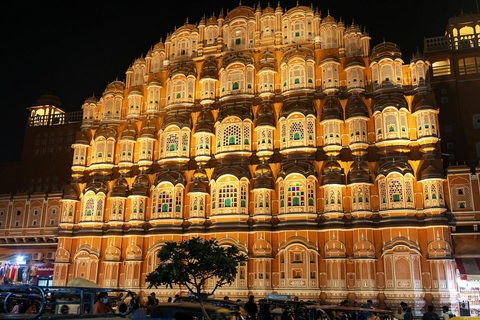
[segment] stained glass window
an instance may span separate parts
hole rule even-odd
[[[219,208],[232,207],[237,207],[237,187],[231,184],[225,184],[220,187],[218,196]]]
[[[188,146],[188,135],[185,131],[182,136],[182,150],[185,151],[187,150]]]
[[[98,199],[97,204],[97,215],[100,216],[102,215],[103,211],[103,199]]]
[[[310,183],[308,186],[308,204],[309,206],[313,206],[314,204],[314,192],[313,187]]]
[[[94,208],[94,203],[95,203],[93,198],[89,198],[86,203],[85,208],[85,212],[87,216],[91,216],[93,214]]]
[[[182,198],[182,192],[179,190],[178,189],[176,193],[175,206],[175,212],[181,212],[181,208],[182,202],[181,204]]]
[[[172,212],[172,206],[173,202],[172,193],[171,191],[164,190],[160,192],[158,199],[158,212]]]
[[[241,187],[241,194],[240,192],[241,200],[240,198],[241,202],[241,207],[246,207],[247,194],[245,185],[242,184]]]
[[[402,183],[398,180],[394,180],[390,182],[389,187],[389,198],[390,202],[396,202],[403,201],[403,188]]]
[[[405,187],[407,202],[413,202],[412,189],[411,181],[407,179],[405,181]],[[402,199],[403,201],[403,198]]]
[[[288,185],[287,196],[287,204],[289,207],[292,206],[303,206],[305,205],[304,188],[303,184],[296,182],[298,183],[291,183]]]
[[[167,145],[167,150],[170,151],[174,151],[178,150],[179,144],[179,139],[178,134],[174,133],[171,133],[167,135],[166,143]]]
[[[313,140],[314,134],[314,126],[313,121],[308,121],[307,126],[308,139],[311,140]]]
[[[290,125],[290,139],[291,141],[296,140],[302,140],[304,137],[304,130],[303,123],[300,121],[292,121]]]

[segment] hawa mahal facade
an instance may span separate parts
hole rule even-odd
[[[474,193],[479,195],[465,166],[450,166],[444,178],[439,142],[438,110],[429,84],[429,62],[418,53],[406,64],[397,45],[386,41],[371,48],[369,35],[353,23],[349,26],[310,7],[298,6],[289,9],[239,6],[231,11],[178,28],[127,69],[125,81],[110,82],[100,99],[88,98],[82,106],[83,118],[73,147],[72,180],[58,200],[58,227],[53,284],[61,286],[78,276],[107,287],[147,290],[146,275],[154,270],[158,262],[156,253],[165,241],[181,241],[193,236],[217,239],[221,245],[235,245],[249,257],[248,263],[241,265],[234,285],[216,290],[218,296],[242,297],[272,293],[297,295],[300,299],[318,299],[333,304],[345,299],[376,299],[380,305],[396,305],[403,300],[418,310],[428,302],[446,306],[458,301],[452,240],[453,213],[474,211]],[[165,298],[180,292],[182,288],[158,289],[157,293]],[[474,219],[463,213],[465,225]]]

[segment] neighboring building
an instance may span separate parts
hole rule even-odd
[[[24,271],[27,276],[32,275],[32,283],[51,284],[57,242],[56,237],[61,209],[61,202],[63,186],[70,180],[70,164],[72,157],[72,147],[75,133],[79,130],[81,122],[81,112],[66,113],[61,109],[62,105],[58,97],[51,95],[44,95],[32,105],[25,134],[22,159],[17,163],[1,164],[0,169],[1,180],[0,185],[0,268],[3,270],[7,268],[15,269],[17,276],[14,280],[18,282],[25,282]],[[3,280],[5,272],[0,272],[0,276]],[[30,271],[36,269],[34,273]]]
[[[99,100],[88,99],[83,106],[82,128],[73,147],[72,183],[64,190],[55,266],[54,285],[64,285],[73,277],[83,277],[104,286],[146,290],[145,276],[157,265],[156,251],[168,240],[181,240],[196,235],[218,239],[221,244],[237,246],[249,256],[249,262],[241,267],[233,286],[217,290],[220,296],[243,297],[253,292],[257,296],[273,292],[337,303],[347,297],[362,301],[372,298],[391,305],[404,301],[418,309],[433,298],[440,305],[455,303],[457,294],[450,228],[453,224],[447,213],[448,194],[440,157],[437,109],[430,91],[427,60],[418,54],[405,66],[398,47],[392,43],[380,43],[370,52],[369,36],[354,25],[346,26],[329,15],[323,18],[311,8],[299,6],[290,9],[241,6],[227,13],[178,28],[128,69],[126,82],[116,81],[109,84]],[[163,296],[171,296],[180,290],[158,290]]]
[[[461,301],[469,301],[472,313],[480,314],[480,286],[478,282],[480,278],[479,263],[480,254],[478,250],[480,243],[478,236],[478,222],[480,218],[480,205],[479,182],[480,167],[479,163],[480,153],[480,14],[462,14],[448,20],[445,36],[425,39],[425,53],[428,59],[432,64],[432,75],[431,82],[440,110],[439,116],[441,136],[442,150],[447,168],[447,179],[449,187],[449,208],[453,214],[456,226],[452,230],[452,242],[460,278],[459,285]]]
[[[480,14],[462,14],[456,17],[449,19],[444,36],[425,39],[425,54],[432,65],[432,76],[431,81],[434,92],[441,111],[439,117],[441,125],[440,130],[442,137],[442,152],[447,156],[443,158],[452,164],[466,164],[472,169],[479,163],[480,157],[480,93],[478,89],[480,84]]]

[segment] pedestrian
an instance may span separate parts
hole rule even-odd
[[[94,304],[93,309],[93,314],[106,314],[108,311],[107,302],[108,304],[108,295],[106,292],[102,292],[98,294],[98,299],[96,303]]]
[[[145,310],[142,308],[141,307],[140,303],[141,299],[139,297],[135,297],[137,298],[131,300],[131,307],[133,311],[130,318],[133,319],[145,319],[147,318]]]
[[[450,312],[449,311],[449,307],[447,306],[443,306],[442,308],[444,320],[449,320],[449,319],[454,317],[456,315],[454,315]]]
[[[179,294],[175,294],[175,298],[174,302],[176,303],[180,302],[179,299],[180,298]]]
[[[244,309],[247,311],[250,316],[250,317],[252,320],[256,320],[256,315],[258,311],[258,308],[254,300],[254,296],[252,294],[249,298],[249,301],[244,305]]]
[[[428,311],[423,315],[422,320],[440,320],[439,316],[434,312],[434,307],[433,305],[429,305],[428,307]]]
[[[404,314],[402,306],[398,306],[397,310],[394,312],[394,316],[395,318],[400,320],[404,320]]]
[[[371,307],[373,310],[373,301],[371,300],[367,300],[367,303],[370,309]]]
[[[174,302],[173,301],[172,297],[168,297],[168,298],[167,302],[170,303]]]
[[[407,303],[406,303],[402,301],[400,304],[403,310],[403,313],[406,313],[406,310],[408,306]]]
[[[413,316],[411,307],[407,307],[406,311],[404,315],[404,320],[413,320]]]

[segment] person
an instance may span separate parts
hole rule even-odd
[[[159,301],[156,297],[155,291],[154,293],[153,291],[150,295],[150,296],[153,300],[154,304],[154,306],[157,306],[159,303]]]
[[[258,311],[258,308],[254,300],[254,296],[252,294],[249,298],[249,301],[244,305],[244,309],[247,311],[250,316],[250,317],[252,320],[256,320],[256,315]]]
[[[439,316],[434,312],[434,307],[433,305],[429,305],[428,307],[428,311],[423,315],[422,320],[440,320]]]
[[[108,313],[108,309],[107,305],[108,301],[108,295],[106,292],[102,292],[100,293],[99,293],[97,302],[94,304],[93,309],[93,314],[104,314]]]
[[[60,314],[69,314],[69,306],[67,305],[62,305],[60,309]]]
[[[394,313],[394,316],[395,318],[400,320],[404,320],[404,315],[403,308],[400,306],[399,305],[397,309]]]
[[[229,297],[228,296],[224,296],[224,300],[227,301],[229,300]]]
[[[368,303],[369,308],[373,309],[373,301],[371,300],[367,300],[367,305]]]
[[[168,297],[168,298],[167,302],[170,303],[174,302],[173,301],[172,297]]]
[[[340,320],[342,319],[344,315],[344,311],[342,310],[337,310],[333,319],[334,320]]]
[[[406,303],[402,301],[400,304],[402,308],[404,314],[405,312],[406,314],[406,310],[408,306],[407,303]]]
[[[360,311],[359,313],[359,317],[357,318],[364,320],[369,318],[369,316],[370,316],[368,311]],[[362,304],[361,308],[364,309],[369,309],[369,308],[368,304],[364,303],[365,304]]]
[[[37,307],[35,303],[33,301],[28,308],[25,313],[37,313]]]
[[[135,297],[137,298],[131,300],[132,306],[133,311],[130,318],[133,319],[146,319],[146,313],[144,309],[140,307],[140,299],[139,297]]]
[[[179,299],[180,298],[179,294],[175,294],[175,298],[174,302],[176,302],[176,303],[180,302]]]
[[[407,307],[406,311],[404,315],[404,320],[413,320],[413,316],[411,307]]]
[[[449,307],[447,306],[443,306],[442,308],[444,320],[448,320],[453,317],[455,316],[453,314],[449,312]]]
[[[127,312],[128,308],[127,304],[123,302],[122,302],[116,310],[115,314],[123,314]]]

